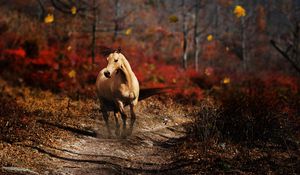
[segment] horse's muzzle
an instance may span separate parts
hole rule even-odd
[[[111,78],[111,75],[109,71],[105,71],[104,74],[106,78]]]

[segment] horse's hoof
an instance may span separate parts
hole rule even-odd
[[[132,135],[133,129],[132,128],[127,131],[127,136],[128,136]]]
[[[115,134],[117,137],[120,136],[120,130],[115,130]]]
[[[121,137],[122,139],[126,139],[127,138],[127,134],[124,130],[124,132],[122,132]]]
[[[112,138],[112,136],[111,132],[108,132],[107,138],[110,139]]]

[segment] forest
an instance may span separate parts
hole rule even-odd
[[[16,175],[23,174],[57,174],[61,175],[100,174],[295,174],[300,174],[300,20],[300,0],[44,0],[0,0],[0,174]],[[101,70],[108,70],[109,59],[112,53],[121,53],[128,61],[139,83],[139,100],[135,108],[136,119],[132,123],[131,133],[122,138],[118,134],[118,116],[113,114],[116,110],[110,111],[107,122],[97,95],[96,79]],[[125,113],[132,113],[131,105],[125,108]],[[121,109],[119,121],[124,121]],[[133,119],[128,115],[127,125]],[[109,128],[113,131],[110,135]]]

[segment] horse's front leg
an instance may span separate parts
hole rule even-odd
[[[114,112],[115,122],[116,127],[115,131],[115,135],[118,136],[120,135],[120,125],[118,119],[118,113],[120,112],[115,110]]]
[[[129,131],[128,134],[129,135],[133,134],[132,133],[134,124],[136,119],[136,115],[134,109],[134,105],[132,104],[131,103],[130,108],[131,118]]]
[[[100,99],[100,111],[102,114],[103,118],[105,122],[106,127],[110,138],[111,134],[111,132],[108,119],[109,115],[108,116],[108,111],[104,104],[103,105],[103,101],[102,103]]]
[[[119,101],[117,102],[119,110],[121,114],[121,117],[123,122],[122,137],[126,137],[126,122],[127,116],[124,109],[124,105],[122,101]]]

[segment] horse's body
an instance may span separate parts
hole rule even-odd
[[[137,104],[139,96],[139,84],[137,79],[124,55],[120,53],[114,52],[107,57],[108,63],[107,67],[101,70],[98,75],[96,83],[97,94],[100,101],[101,112],[102,112],[109,134],[111,134],[109,125],[108,120],[108,111],[113,109],[116,123],[116,134],[119,135],[119,129],[118,114],[120,113],[122,118],[123,124],[123,130],[122,135],[125,136],[126,128],[126,120],[127,116],[124,110],[125,105],[130,105],[131,118],[130,133],[132,132],[133,125],[136,117],[134,110],[134,106]]]

